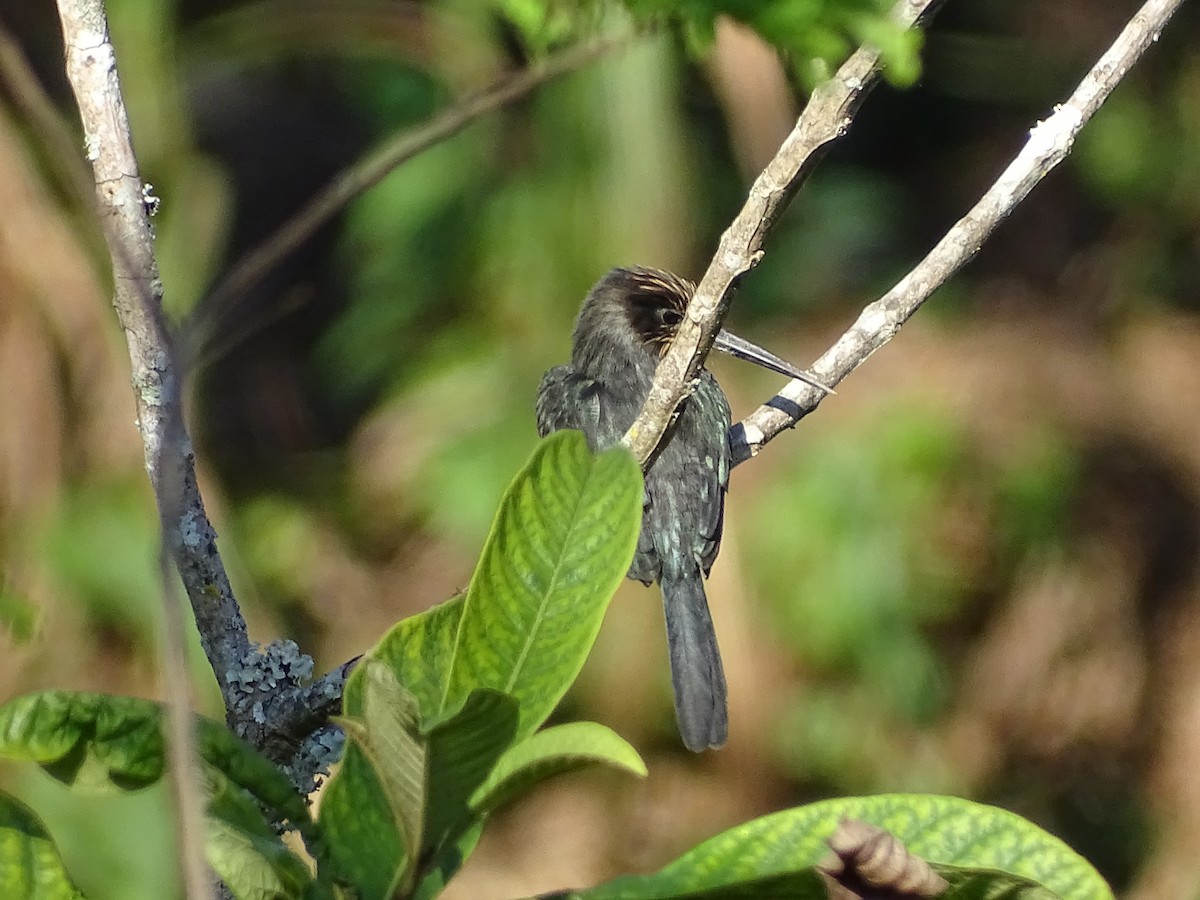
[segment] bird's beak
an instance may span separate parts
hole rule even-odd
[[[800,380],[828,394],[835,393],[832,389],[818,381],[815,377],[796,367],[755,344],[722,329],[717,335],[713,344],[714,348],[743,360],[751,362],[767,369],[794,379]]]

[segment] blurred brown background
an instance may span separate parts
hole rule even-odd
[[[629,583],[617,595],[594,655],[559,716],[609,723],[645,753],[651,776],[641,784],[602,775],[565,778],[497,818],[449,897],[506,898],[656,867],[704,837],[756,815],[827,795],[908,790],[954,793],[1007,806],[1064,837],[1130,898],[1164,900],[1200,895],[1200,528],[1200,30],[1196,10],[1188,4],[1054,172],[965,270],[820,410],[733,475],[725,546],[708,589],[729,674],[732,736],[725,750],[693,758],[674,736],[658,595]],[[702,62],[667,35],[555,83],[416,159],[375,188],[252,290],[218,306],[205,300],[223,271],[371,144],[523,61],[519,43],[487,4],[113,0],[109,10],[143,175],[164,201],[155,223],[168,305],[201,355],[191,383],[191,420],[209,507],[255,638],[293,637],[327,669],[371,645],[389,625],[465,587],[499,493],[535,443],[531,404],[541,372],[566,358],[572,318],[588,286],[611,265],[645,263],[697,277],[749,184],[795,118],[800,95],[791,71],[749,31],[726,22]],[[64,172],[61,146],[10,79],[0,97],[0,697],[62,686],[157,696],[154,514],[134,422],[127,367],[96,232]],[[1029,127],[1065,97],[1134,11],[1133,2],[947,2],[933,24],[916,88],[879,88],[772,234],[763,264],[745,281],[730,321],[738,331],[805,365],[961,216],[1019,148]],[[165,799],[157,792],[104,803],[70,797],[37,772],[12,766],[0,778],[43,813],[91,898],[162,898]],[[0,18],[48,92],[72,150],[80,148],[52,4],[1,0]],[[777,381],[744,365],[712,362],[739,415],[771,395]],[[193,666],[217,713],[199,652]]]

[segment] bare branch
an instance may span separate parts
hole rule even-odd
[[[818,152],[847,131],[857,107],[878,78],[880,52],[864,45],[842,65],[834,77],[817,88],[780,150],[754,182],[744,206],[722,237],[719,246],[689,305],[687,315],[667,353],[662,357],[643,409],[623,440],[645,467],[652,458],[676,409],[683,402],[721,325],[735,282],[758,262],[764,238],[817,159]],[[904,27],[914,27],[937,0],[902,0],[892,10],[892,19]]]
[[[175,365],[172,342],[161,309],[162,292],[136,159],[101,0],[58,0],[67,54],[67,71],[81,111],[87,152],[95,177],[98,216],[109,248],[114,272],[114,306],[126,337],[146,468],[161,505],[164,494],[159,462],[164,453],[175,453],[185,461],[179,470],[180,513],[170,532],[171,550],[194,608],[201,639],[224,696],[229,692],[229,671],[251,652],[244,622],[216,547],[216,534],[207,517],[198,487],[190,442],[182,424],[179,377]],[[171,436],[178,434],[177,446],[170,446]]]
[[[1135,15],[1066,102],[1057,107],[1051,116],[1034,126],[1024,147],[971,210],[956,222],[924,259],[878,300],[865,307],[853,326],[812,366],[812,372],[826,384],[834,386],[894,336],[925,300],[975,255],[1000,222],[1029,194],[1033,187],[1068,155],[1078,133],[1146,50],[1156,39],[1182,0],[1149,0]],[[798,381],[792,381],[767,403],[735,425],[731,434],[735,464],[754,455],[771,439],[817,407],[824,394]]]
[[[547,61],[501,79],[477,93],[468,95],[421,125],[394,136],[341,173],[301,209],[261,243],[239,259],[206,300],[194,321],[183,329],[191,344],[188,350],[204,359],[208,328],[217,318],[344,208],[408,160],[452,136],[480,118],[531,93],[540,86],[628,46],[636,34],[625,34],[598,39],[561,53]],[[214,356],[227,352],[227,347],[215,351]]]
[[[92,164],[98,204],[97,212],[110,252],[114,275],[114,305],[127,340],[145,463],[159,505],[164,553],[169,549],[183,575],[199,619],[206,619],[201,634],[223,690],[227,687],[227,664],[250,651],[244,624],[215,550],[215,535],[204,513],[182,419],[179,385],[172,361],[172,346],[161,313],[161,288],[144,201],[102,0],[57,0],[66,50],[66,71],[80,108],[88,157]],[[168,707],[170,771],[177,801],[181,860],[187,896],[197,898],[213,896],[203,852],[203,816],[191,730],[190,694],[185,666],[172,664],[165,668],[171,700]],[[167,608],[166,624],[180,633],[167,636],[165,656],[185,645],[179,611]],[[173,597],[163,597],[170,608]]]

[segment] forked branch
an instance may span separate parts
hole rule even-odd
[[[1068,156],[1076,136],[1138,60],[1154,42],[1183,0],[1150,0],[1135,15],[1071,95],[1049,117],[1033,126],[1026,144],[989,189],[962,219],[955,223],[928,254],[889,291],[864,309],[854,324],[811,368],[826,385],[836,385],[895,335],[926,299],[974,256],[993,231],[1053,168]],[[735,464],[754,455],[770,440],[814,409],[824,397],[823,393],[798,381],[791,381],[771,400],[735,425],[731,435]]]

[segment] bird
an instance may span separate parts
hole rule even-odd
[[[730,406],[715,377],[704,368],[645,475],[642,524],[628,577],[647,585],[657,581],[661,586],[677,723],[684,746],[695,752],[723,746],[728,734],[727,685],[703,582],[718,555],[723,531],[725,498],[731,469]],[[594,453],[617,444],[640,412],[659,362],[679,328],[696,286],[669,272],[643,267],[613,268],[594,285],[585,298],[574,327],[570,363],[549,368],[539,386],[536,403],[537,430],[542,437],[561,428],[582,431]],[[819,380],[750,342],[721,329],[714,341],[715,348],[830,392]]]

